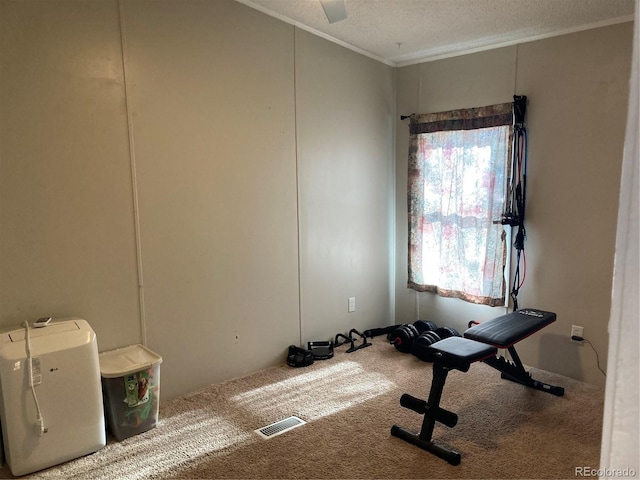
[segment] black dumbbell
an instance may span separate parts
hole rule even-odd
[[[422,320],[418,320],[413,323],[413,324],[417,329],[420,335],[426,331],[436,331],[438,327],[436,323],[432,321]]]
[[[460,337],[461,336],[459,332],[453,328],[451,327],[444,326],[439,328],[435,330],[438,335],[441,339],[443,339],[454,336]]]
[[[422,361],[433,362],[435,353],[429,346],[441,340],[441,337],[434,331],[426,331],[418,336],[412,343],[411,349],[411,353]]]
[[[397,350],[403,353],[407,353],[411,351],[411,346],[413,342],[420,334],[415,326],[411,324],[403,324],[394,331],[389,338],[390,343],[394,345]]]

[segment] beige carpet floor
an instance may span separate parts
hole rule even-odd
[[[545,478],[576,478],[575,467],[598,468],[599,462],[604,392],[602,388],[532,368],[533,377],[566,388],[565,396],[558,397],[501,379],[499,372],[482,363],[474,363],[468,373],[451,371],[445,387],[442,406],[460,415],[457,427],[435,426],[435,440],[462,453],[461,465],[454,466],[389,434],[394,423],[418,433],[423,416],[401,407],[398,400],[404,392],[426,399],[431,385],[432,365],[398,351],[381,337],[374,338],[373,346],[346,354],[346,346],[337,348],[334,358],[296,369],[283,365],[210,387],[169,401],[161,400],[158,427],[120,442],[111,439],[99,452],[28,476],[41,479],[223,479],[353,479],[490,478],[526,479]],[[308,423],[266,440],[253,431],[290,415],[301,418]],[[0,474],[13,479],[6,465]]]

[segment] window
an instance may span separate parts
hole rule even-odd
[[[436,293],[442,296],[459,298],[469,302],[494,306],[505,305],[506,283],[504,274],[507,255],[507,244],[505,230],[500,220],[506,210],[513,131],[513,108],[511,103],[485,107],[411,116],[410,132],[408,195],[409,219],[409,287],[419,291]]]

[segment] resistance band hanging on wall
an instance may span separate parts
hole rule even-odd
[[[514,96],[513,110],[514,120],[514,125],[512,149],[512,162],[510,183],[508,187],[508,194],[507,209],[502,219],[501,224],[517,228],[515,240],[513,245],[516,251],[516,264],[512,287],[510,294],[513,304],[514,311],[518,309],[518,293],[524,282],[526,275],[526,258],[524,245],[526,236],[525,223],[526,189],[527,163],[527,135],[525,120],[527,96]]]

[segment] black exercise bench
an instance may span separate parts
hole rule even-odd
[[[469,370],[471,363],[482,361],[501,372],[501,377],[535,389],[541,390],[559,396],[564,395],[564,388],[551,385],[532,379],[531,374],[526,371],[515,350],[514,345],[556,320],[556,314],[536,309],[522,309],[473,326],[464,333],[464,338],[452,336],[428,346],[435,351],[433,367],[433,378],[428,400],[422,400],[405,393],[400,400],[400,405],[424,415],[421,431],[416,435],[394,424],[391,430],[391,434],[438,456],[453,465],[459,465],[461,457],[459,453],[434,443],[432,437],[436,421],[450,427],[457,425],[457,415],[440,407],[440,402],[448,372],[453,369],[465,372]],[[508,349],[512,362],[497,354],[498,349]]]

